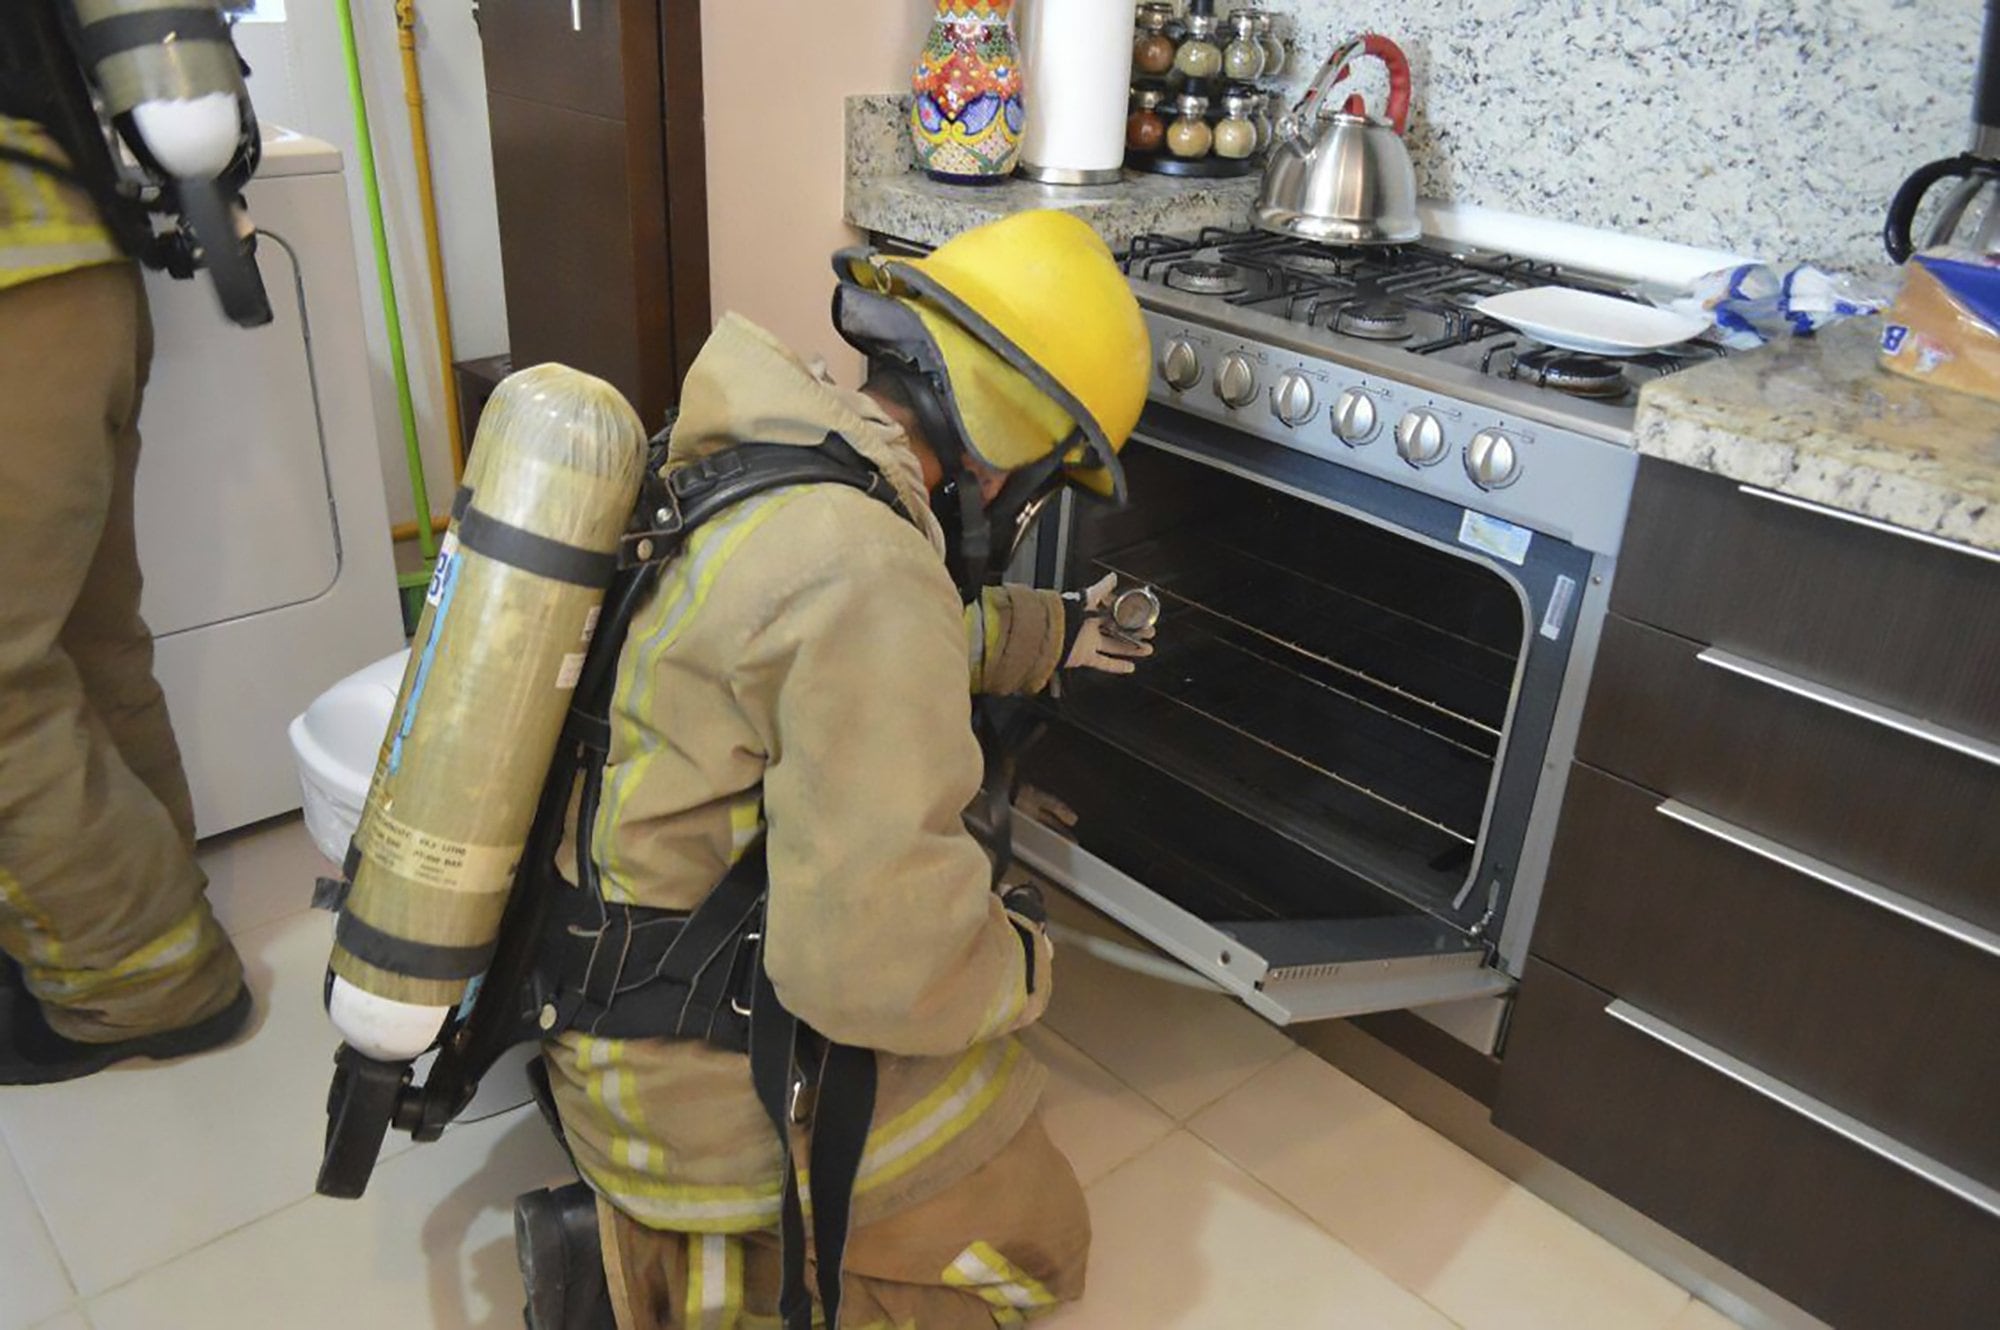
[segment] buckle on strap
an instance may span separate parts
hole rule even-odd
[[[818,1097],[818,1085],[807,1078],[802,1070],[795,1069],[788,1099],[788,1114],[790,1122],[796,1126],[804,1126],[811,1122]]]
[[[663,562],[678,550],[685,526],[679,489],[671,483],[648,487],[648,511],[643,514],[644,524],[640,530],[629,532],[620,539],[617,556],[617,566],[623,572],[652,563]]]

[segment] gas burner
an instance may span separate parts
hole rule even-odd
[[[1608,358],[1544,347],[1521,352],[1516,357],[1514,377],[1529,379],[1536,383],[1577,397],[1602,400],[1614,400],[1623,397],[1630,388],[1623,364]]]
[[[1347,306],[1337,311],[1331,325],[1333,331],[1372,341],[1394,341],[1406,339],[1411,333],[1409,310],[1394,301],[1370,301]]]
[[[1294,251],[1279,254],[1276,258],[1278,265],[1290,272],[1303,276],[1319,278],[1348,276],[1355,268],[1355,261],[1330,254]]]
[[[1246,289],[1246,279],[1242,269],[1233,265],[1205,260],[1190,259],[1175,264],[1167,274],[1166,285],[1192,294],[1226,296],[1240,293]]]

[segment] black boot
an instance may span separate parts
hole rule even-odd
[[[71,1080],[95,1073],[128,1058],[170,1059],[203,1052],[231,1041],[242,1031],[252,1011],[251,996],[246,986],[220,1011],[191,1025],[134,1038],[104,1043],[86,1043],[68,1039],[49,1028],[40,1004],[21,987],[12,992],[0,1008],[0,1085],[35,1085]]]
[[[514,1211],[518,1259],[526,1296],[524,1319],[527,1330],[616,1330],[603,1266],[595,1195],[586,1183],[580,1181],[563,1187],[527,1193],[517,1198]]]

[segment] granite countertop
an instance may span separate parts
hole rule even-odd
[[[908,97],[899,95],[867,95],[848,98],[845,220],[854,227],[924,244],[938,244],[967,229],[1018,211],[1053,208],[1072,212],[1091,224],[1114,250],[1126,248],[1134,237],[1147,232],[1191,235],[1208,226],[1244,227],[1257,197],[1258,175],[1222,180],[1196,180],[1128,171],[1118,184],[1073,187],[1045,186],[1017,178],[990,185],[956,186],[935,182],[917,170],[907,128]]]
[[[1639,452],[1986,551],[2000,552],[2000,403],[1921,384],[1878,367],[1879,321],[1863,318],[1839,325],[1816,337],[1789,340],[1701,365],[1646,385],[1641,394],[1634,440]]]

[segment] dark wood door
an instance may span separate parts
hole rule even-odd
[[[626,394],[650,429],[660,424],[709,325],[699,0],[480,0],[479,17],[486,71],[512,361],[517,367],[555,360],[604,377]]]

